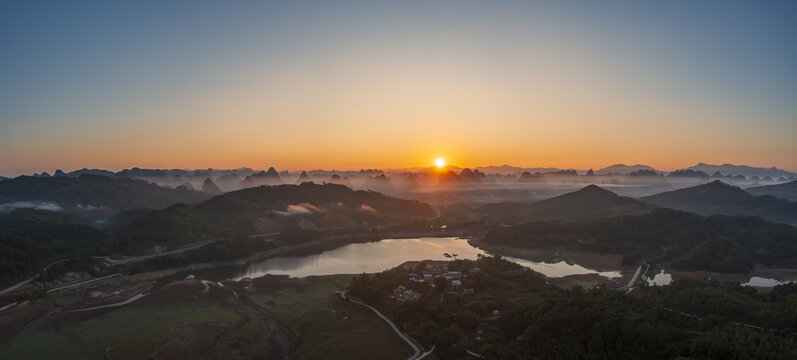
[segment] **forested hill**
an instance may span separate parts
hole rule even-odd
[[[0,270],[0,285],[5,286],[11,284],[21,276],[30,275],[40,270],[43,265],[54,259],[62,259],[71,257],[104,254],[104,234],[102,230],[85,222],[82,218],[68,213],[29,209],[18,209],[6,214],[0,214]]]
[[[729,185],[718,180],[707,184],[662,193],[641,198],[640,200],[647,203],[662,207],[693,212],[703,215],[710,215],[719,214],[730,215],[759,216],[767,220],[791,224],[797,224],[797,203],[769,195],[755,196],[735,186]]]
[[[630,263],[637,259],[645,259],[651,262],[670,262],[676,269],[693,270],[705,270],[721,272],[749,272],[756,263],[774,266],[789,267],[797,266],[797,228],[787,225],[772,223],[756,217],[711,216],[705,217],[695,214],[668,209],[657,209],[649,214],[638,216],[622,216],[577,223],[545,222],[532,222],[510,227],[496,228],[487,234],[483,241],[522,247],[564,247],[572,249],[624,254]]]
[[[196,207],[196,212],[217,222],[239,226],[257,231],[259,219],[262,224],[268,220],[283,222],[289,218],[294,217],[307,220],[306,227],[316,228],[335,227],[347,227],[367,225],[382,225],[391,223],[433,218],[437,214],[428,204],[412,200],[406,200],[388,196],[376,192],[360,190],[356,191],[343,185],[303,183],[299,185],[262,186],[228,193],[207,200]]]
[[[342,185],[304,183],[300,185],[263,186],[236,191],[217,196],[195,206],[175,205],[162,210],[141,212],[126,223],[113,229],[112,236],[118,252],[149,249],[155,246],[170,247],[220,238],[227,238],[246,235],[300,233],[305,237],[327,231],[370,228],[410,223],[435,217],[437,213],[427,204],[416,201],[399,199],[370,191],[356,191]]]
[[[565,194],[552,198],[531,203],[515,202],[504,202],[482,205],[474,207],[452,206],[445,210],[443,216],[448,221],[455,222],[470,218],[514,224],[537,220],[554,220],[573,221],[593,219],[602,217],[624,215],[635,215],[644,214],[650,210],[647,206],[632,198],[620,196],[610,191],[594,185],[589,185],[577,191]]]
[[[53,202],[65,209],[109,209],[162,208],[177,203],[196,203],[207,199],[211,196],[203,192],[166,188],[140,180],[120,179],[96,175],[82,175],[76,178],[62,177],[44,178],[25,176],[0,181],[0,201],[5,202],[34,201],[42,201]]]

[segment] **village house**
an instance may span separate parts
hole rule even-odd
[[[460,280],[452,280],[451,283],[451,291],[461,291],[462,289],[462,284]]]

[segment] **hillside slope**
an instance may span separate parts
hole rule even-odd
[[[755,196],[735,186],[728,185],[718,180],[707,184],[662,193],[640,198],[641,201],[657,206],[693,212],[703,215],[713,215],[717,214],[732,215],[759,216],[767,220],[792,224],[797,223],[797,215],[794,210],[794,203],[768,195],[760,196]]]
[[[759,196],[764,195],[769,195],[785,199],[792,201],[797,201],[797,181],[794,181],[786,183],[780,184],[755,187],[745,189],[748,193]]]
[[[580,220],[611,216],[647,213],[647,207],[631,197],[623,197],[595,185],[590,185],[577,191],[552,198],[530,203],[510,202],[503,202],[483,205],[469,210],[470,214],[454,213],[446,214],[450,217],[474,217],[491,218],[501,222],[510,223],[519,223],[536,220],[554,219],[561,220]]]
[[[166,188],[139,180],[119,179],[96,175],[82,175],[76,178],[64,177],[41,178],[22,176],[0,182],[0,198],[7,202],[30,201],[44,201],[53,202],[66,209],[109,209],[162,208],[177,203],[195,203],[209,198],[211,195],[200,192]]]

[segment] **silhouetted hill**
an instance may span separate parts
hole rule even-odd
[[[773,167],[768,168],[760,167],[753,167],[745,165],[735,165],[729,164],[715,165],[700,163],[687,169],[709,173],[720,172],[727,175],[741,175],[747,177],[751,177],[756,176],[761,178],[766,177],[779,178],[783,176],[788,177],[797,177],[797,174]]]
[[[641,198],[640,200],[657,206],[693,212],[704,215],[722,214],[729,215],[740,215],[759,216],[768,220],[793,224],[797,223],[797,217],[792,216],[793,210],[793,204],[786,200],[768,196],[755,196],[735,186],[732,186],[717,180],[707,184],[662,193]]]
[[[468,168],[465,168],[460,172],[459,177],[462,181],[470,182],[475,183],[481,182],[481,180],[478,176],[478,175]]]
[[[544,219],[551,219],[572,220],[631,214],[640,214],[649,211],[644,205],[632,198],[623,197],[595,185],[590,185],[577,191],[537,202],[529,203],[505,202],[484,205],[471,210],[480,216],[493,218],[503,222],[516,223]]]
[[[797,181],[794,181],[782,184],[762,186],[744,189],[749,193],[755,195],[769,195],[785,199],[792,201],[797,201]]]
[[[115,177],[116,173],[106,170],[100,169],[90,169],[84,168],[79,170],[73,171],[66,174],[67,177],[78,177],[82,175],[97,175],[111,177]]]
[[[302,171],[296,182],[298,184],[300,184],[304,182],[312,182],[312,178],[308,175],[306,171]]]
[[[232,190],[240,188],[242,180],[238,175],[233,173],[234,174],[229,174],[223,175],[216,179],[215,183],[219,186],[227,190]]]
[[[176,203],[193,203],[207,199],[209,195],[198,192],[165,188],[160,186],[142,181],[125,179],[116,179],[103,176],[89,175],[82,175],[77,178],[62,177],[54,178],[38,178],[23,176],[0,182],[0,197],[10,202],[23,201],[47,201],[54,202],[66,209],[84,209],[88,208],[103,209],[160,208]]]
[[[710,176],[706,173],[701,171],[697,171],[689,169],[682,169],[671,172],[667,177],[679,178],[709,178]]]
[[[520,176],[518,180],[520,182],[535,182],[542,181],[546,180],[544,175],[540,173],[536,173],[532,174],[529,172],[523,172]]]
[[[219,195],[223,193],[223,192],[210,178],[206,178],[202,186],[202,192],[207,193],[211,195]]]
[[[271,187],[260,187],[231,192],[208,200],[195,207],[198,213],[229,225],[255,232],[269,232],[302,222],[304,228],[357,227],[367,224],[369,226],[383,225],[434,217],[437,213],[427,204],[415,201],[399,199],[370,191],[355,191],[343,185],[303,183],[299,185],[283,185]]]
[[[267,171],[261,171],[253,174],[245,178],[243,182],[243,187],[247,188],[256,186],[267,185],[277,185],[285,183],[277,171],[271,166]]]

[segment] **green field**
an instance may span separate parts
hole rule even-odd
[[[340,301],[335,291],[342,289],[351,281],[352,275],[336,275],[313,279],[311,285],[299,291],[292,289],[283,289],[270,294],[249,294],[250,298],[266,311],[281,321],[298,330],[301,335],[293,359],[406,359],[411,353],[409,346],[401,340],[385,322],[369,310],[353,304]]]
[[[131,304],[100,316],[81,321],[75,321],[68,318],[57,319],[65,316],[74,317],[75,315],[57,314],[23,330],[8,343],[0,344],[0,359],[105,359],[106,347],[110,346],[108,353],[112,359],[136,359],[150,357],[162,346],[177,337],[177,333],[171,330],[175,326],[212,322],[227,322],[243,325],[239,328],[233,327],[234,331],[252,327],[265,328],[259,321],[246,321],[251,317],[247,314],[238,312],[234,307],[210,302],[187,302],[160,306]],[[55,329],[54,323],[65,325]],[[232,336],[236,334],[227,332],[223,336]]]
[[[258,329],[268,338],[259,337],[257,341],[273,349],[270,330],[251,312],[247,311],[231,297],[225,298],[203,296],[201,292],[194,294],[186,294],[176,297],[171,294],[154,294],[135,303],[102,313],[92,312],[51,315],[0,341],[0,359],[106,359],[106,352],[111,359],[138,359],[150,357],[170,342],[178,338],[178,326],[225,322],[230,325],[207,333],[200,346],[190,344],[190,358],[214,358],[215,343],[222,341],[245,343],[246,339],[236,338],[239,333],[248,329]],[[266,313],[274,317],[286,328],[296,329],[299,336],[290,336],[294,359],[406,359],[411,352],[410,348],[379,318],[369,310],[354,304],[341,301],[335,291],[342,289],[351,281],[350,275],[309,278],[305,286],[285,288],[271,292],[245,293],[249,298]],[[267,358],[267,354],[258,353],[257,358]]]

